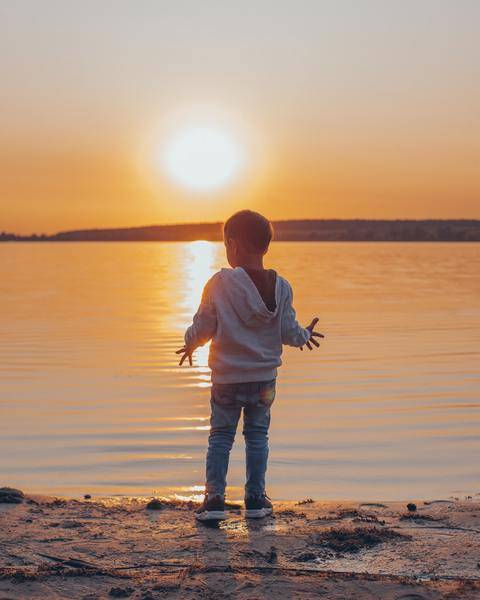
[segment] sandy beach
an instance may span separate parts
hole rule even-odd
[[[0,596],[2,600],[28,598],[64,598],[90,600],[116,597],[146,600],[161,598],[313,598],[373,600],[480,599],[480,497],[447,500],[415,501],[391,503],[322,502],[309,499],[285,503],[275,502],[275,516],[256,521],[245,521],[238,505],[232,504],[229,519],[215,527],[194,522],[191,503],[159,498],[149,509],[150,498],[102,498],[72,499],[12,494],[0,504]]]

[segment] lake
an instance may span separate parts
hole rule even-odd
[[[70,495],[91,494],[149,495],[155,492],[195,498],[204,487],[204,461],[209,425],[209,371],[206,365],[208,348],[196,352],[194,366],[178,367],[175,354],[198,303],[204,282],[225,263],[223,244],[207,242],[184,243],[6,243],[0,245],[0,485],[11,485],[28,491]],[[315,498],[369,500],[446,497],[479,493],[480,432],[480,244],[390,243],[277,243],[273,244],[266,263],[292,282],[298,318],[305,325],[318,314],[325,339],[319,352],[285,349],[272,416],[268,493],[275,499]],[[243,439],[239,430],[231,459],[229,497],[241,498],[244,472]]]

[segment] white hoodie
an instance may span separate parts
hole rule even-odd
[[[213,275],[204,288],[201,304],[193,319],[193,323],[185,333],[185,344],[190,348],[195,348],[204,344],[211,339],[208,365],[212,371],[212,383],[230,383],[266,381],[276,378],[277,367],[281,365],[282,348],[284,344],[297,347],[303,346],[310,337],[310,332],[298,324],[292,304],[292,290],[290,284],[277,274],[275,293],[276,308],[273,312],[267,308],[255,285],[245,270],[239,266],[233,269],[225,268]]]

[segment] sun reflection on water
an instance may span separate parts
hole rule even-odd
[[[184,502],[200,502],[203,500],[205,492],[205,486],[203,485],[193,484],[188,486],[181,486],[176,488],[176,490],[170,495],[176,500]],[[230,486],[229,491],[229,501],[238,502],[243,494],[243,488],[235,486]]]
[[[185,272],[185,278],[184,299],[182,306],[184,310],[185,322],[185,328],[189,325],[193,316],[197,309],[200,303],[204,286],[210,277],[214,274],[215,270],[214,266],[216,249],[215,245],[211,242],[202,240],[198,240],[187,245],[185,260],[186,265]],[[194,356],[194,371],[196,378],[196,386],[202,388],[206,388],[210,387],[210,370],[208,367],[208,357],[210,342],[205,345],[196,349]]]
[[[174,427],[176,426],[164,427],[157,427],[150,429],[155,432],[176,431],[206,431],[210,430],[210,425],[202,425],[200,426],[182,426]]]
[[[193,314],[197,309],[200,303],[203,289],[207,281],[214,274],[215,245],[211,242],[201,240],[192,242],[186,246],[186,253],[185,260],[186,264],[185,275],[186,282],[185,289],[185,296],[183,304],[185,311],[189,311]]]

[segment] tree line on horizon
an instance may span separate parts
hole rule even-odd
[[[457,220],[370,220],[317,219],[313,220],[287,220],[274,222],[275,239],[279,241],[460,241],[465,242],[480,241],[480,220],[461,219]],[[202,223],[159,225],[125,228],[72,230],[57,233],[52,235],[36,234],[25,236],[0,231],[0,241],[33,241],[37,242],[90,241],[193,241],[197,240],[218,241],[222,240],[222,223]]]

